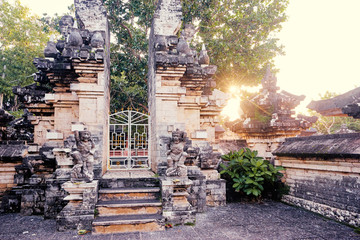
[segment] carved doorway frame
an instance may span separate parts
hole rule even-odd
[[[149,153],[150,125],[149,126],[150,117],[149,115],[139,112],[131,110],[127,110],[109,115],[109,151],[108,170],[145,170],[150,169],[151,165]]]

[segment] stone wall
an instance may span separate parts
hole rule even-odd
[[[275,164],[286,168],[285,175],[286,184],[290,186],[290,190],[289,194],[284,196],[282,200],[288,203],[302,207],[330,218],[356,226],[360,226],[360,134],[344,134],[342,135],[329,135],[286,139],[286,142],[273,153],[277,156]]]

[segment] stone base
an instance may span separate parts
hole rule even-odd
[[[226,180],[222,179],[217,179],[219,180],[207,180],[206,183],[206,205],[209,206],[215,207],[216,206],[225,206],[226,204]]]
[[[59,214],[56,219],[56,227],[57,231],[65,231],[70,229],[85,230],[91,231],[92,229],[92,223],[95,217],[94,216],[94,209],[81,209],[81,206],[75,207],[72,205],[67,205]]]
[[[64,183],[61,187],[70,194],[63,199],[69,201],[68,205],[61,211],[57,217],[57,231],[64,231],[68,229],[72,229],[85,230],[92,231],[92,224],[94,217],[95,206],[97,202],[98,196],[98,180],[89,183],[81,182],[77,183],[73,183],[69,181]]]
[[[165,216],[165,221],[169,223],[175,224],[179,224],[194,223],[195,219],[196,208],[191,205],[188,201],[187,197],[190,196],[188,192],[193,182],[187,178],[173,178],[167,177],[161,181],[162,187],[163,212],[164,218]]]
[[[97,198],[95,199],[97,200],[93,199],[95,205],[97,201],[98,181],[99,180],[95,180],[89,183],[83,182],[81,182],[73,183],[69,181],[64,183],[62,187],[65,191],[69,193],[69,195],[63,200],[69,200],[70,202],[75,201],[82,201],[83,204],[86,204],[88,200],[91,201],[91,199],[85,199],[91,197]],[[95,196],[88,196],[89,192],[90,193],[93,192]]]
[[[202,172],[198,167],[190,166],[192,167],[188,167],[188,176],[190,180],[191,180],[193,184],[191,186],[189,191],[189,195],[187,198],[191,205],[195,207],[196,208],[196,212],[204,212],[206,207],[206,178]]]
[[[216,170],[201,170],[202,174],[205,175],[206,179],[209,180],[216,180],[220,179],[220,173]]]
[[[196,212],[192,210],[188,211],[163,211],[163,217],[164,217],[166,222],[176,225],[179,224],[195,224],[196,218]]]
[[[288,195],[284,195],[282,199],[283,202],[293,205],[301,207],[308,210],[322,215],[330,218],[356,227],[360,227],[360,214],[358,213],[348,211],[332,207],[322,204],[296,197]]]

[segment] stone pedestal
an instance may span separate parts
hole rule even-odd
[[[206,208],[206,181],[207,183],[206,177],[202,172],[197,166],[188,166],[188,178],[192,181],[192,185],[189,191],[189,197],[187,198],[191,205],[195,207],[197,213],[198,212],[204,212]]]
[[[192,181],[186,178],[181,178],[179,179],[169,177],[161,181],[162,187],[163,214],[166,222],[173,224],[177,224],[194,223],[195,221],[195,208],[189,203],[187,198],[189,194],[188,191],[192,184]]]
[[[53,151],[54,156],[55,156],[58,168],[55,170],[56,179],[70,179],[71,170],[73,165],[73,160],[71,156],[70,157],[71,149],[67,148],[54,148]]]
[[[96,205],[98,197],[97,195],[98,191],[98,181],[96,180],[89,183],[81,182],[77,183],[65,182],[61,187],[70,194],[63,199],[69,202],[59,214],[57,217],[57,231],[64,231],[67,229],[71,229],[86,230],[91,231],[94,218],[95,205]]]

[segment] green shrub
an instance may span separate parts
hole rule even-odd
[[[220,173],[226,178],[226,177],[230,178],[233,184],[232,185],[236,192],[243,192],[247,195],[259,199],[264,191],[269,192],[273,189],[265,189],[265,185],[268,188],[274,188],[279,179],[283,175],[279,171],[285,169],[282,167],[274,167],[269,161],[257,156],[258,152],[256,151],[252,151],[247,148],[246,149],[242,149],[237,152],[231,152],[228,154],[222,156],[222,159],[226,161],[225,164],[220,164],[223,169]]]

